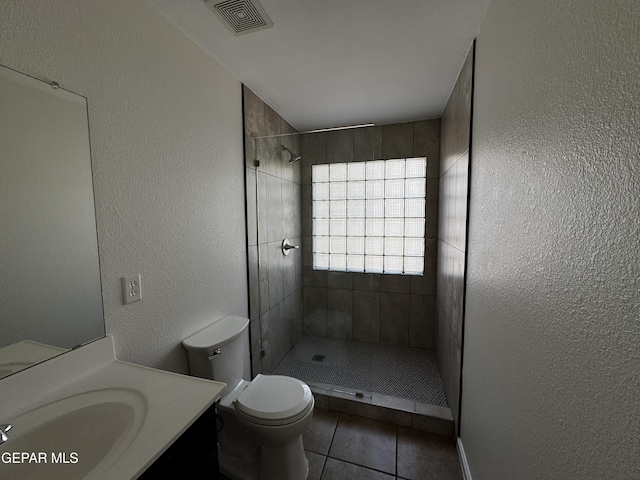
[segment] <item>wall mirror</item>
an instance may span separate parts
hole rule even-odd
[[[86,98],[7,68],[0,65],[0,378],[11,374],[104,335],[104,324],[98,253]]]

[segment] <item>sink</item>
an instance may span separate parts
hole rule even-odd
[[[147,404],[143,396],[135,390],[126,388],[105,388],[73,395],[51,402],[22,414],[12,419],[1,418],[0,423],[10,423],[13,428],[7,433],[9,440],[0,445],[0,478],[18,478],[25,480],[46,478],[51,480],[60,479],[105,478],[101,474],[118,460],[135,439],[144,422]],[[32,455],[16,463],[6,461],[10,453],[24,452]]]

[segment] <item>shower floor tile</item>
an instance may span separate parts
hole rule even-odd
[[[404,398],[427,404],[448,407],[442,382],[433,351],[414,348],[376,344],[304,335],[272,373],[291,376],[310,383],[331,385],[359,391]]]

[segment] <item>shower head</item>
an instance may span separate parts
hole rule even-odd
[[[293,163],[297,161],[301,160],[302,157],[301,156],[296,154],[290,150],[290,149],[283,145],[282,146],[282,150],[288,152],[290,156],[289,163]]]

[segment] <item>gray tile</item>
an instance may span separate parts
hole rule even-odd
[[[267,244],[268,260],[269,296],[269,306],[272,307],[281,302],[284,298],[284,257],[281,252],[281,245],[277,242],[274,242]]]
[[[388,474],[342,461],[332,458],[327,458],[323,474],[320,480],[352,480],[356,479],[369,480],[392,480],[396,477]]]
[[[304,161],[310,165],[327,163],[326,133],[315,133],[313,134],[306,134],[302,135],[302,154]],[[303,178],[303,183],[310,183],[310,168],[308,180],[305,174]]]
[[[272,373],[272,357],[271,353],[272,349],[271,340],[271,326],[269,312],[269,310],[261,315],[260,320],[260,331],[262,347],[265,354],[262,358],[262,373]]]
[[[424,273],[422,276],[416,275],[411,277],[411,288],[410,293],[415,294],[432,295],[436,295],[437,241],[438,240],[429,238],[425,240],[425,256]]]
[[[326,456],[317,454],[312,452],[306,451],[306,454],[309,465],[309,472],[306,480],[321,480],[322,473],[326,460]]]
[[[409,324],[409,316],[410,294],[404,294],[381,292],[380,336],[380,342],[386,344],[408,346]]]
[[[353,290],[380,291],[380,285],[381,283],[380,274],[364,273],[353,273],[352,279],[353,285]]]
[[[403,275],[397,275],[385,274],[381,276],[381,282],[380,289],[382,292],[403,293],[410,293],[411,287],[411,277]]]
[[[260,328],[260,319],[256,318],[250,322],[251,355],[252,377],[262,372],[262,356],[261,358],[262,342]]]
[[[416,414],[412,416],[411,428],[422,431],[444,436],[450,438],[455,438],[455,431],[453,417],[451,408],[427,404],[416,402]]]
[[[384,159],[413,157],[413,122],[406,123],[401,123],[385,125],[382,127],[383,145],[382,153]]]
[[[284,299],[284,326],[283,330],[284,338],[283,337],[285,353],[287,353],[294,347],[295,341],[295,332],[298,312],[297,309],[297,296],[295,292]]]
[[[426,227],[425,238],[438,238],[439,214],[439,179],[427,179],[427,190],[425,214]]]
[[[260,205],[260,209],[266,209],[267,215],[268,242],[280,241],[284,238],[283,233],[283,221],[282,198],[282,182],[280,179],[267,174],[266,181],[266,188],[267,192],[265,205]]]
[[[293,183],[293,188],[291,201],[293,202],[293,233],[289,236],[296,237],[302,237],[302,197],[301,186],[297,183]]]
[[[301,195],[302,199],[301,210],[302,236],[307,237],[312,237],[312,189],[311,185],[301,185]]]
[[[352,290],[327,288],[327,336],[331,338],[348,339],[352,338]]]
[[[354,275],[350,272],[327,272],[327,287],[329,288],[352,289],[353,285],[352,276]]]
[[[282,151],[280,137],[269,137],[269,138],[258,140],[261,142],[258,151],[263,155],[264,161],[260,167],[268,174],[280,179],[282,178],[282,169],[284,156]]]
[[[389,473],[395,474],[396,468],[396,425],[346,414],[341,414],[329,453],[329,457],[342,460]],[[346,478],[358,478],[352,476]]]
[[[248,167],[254,168],[254,161],[256,157],[254,137],[265,135],[264,102],[245,86],[243,86],[244,119],[245,133],[245,153]]]
[[[323,270],[314,270],[312,266],[303,264],[303,286],[309,286],[326,288],[327,282],[327,271]]]
[[[432,434],[417,431],[403,427],[398,427],[398,476],[410,480],[462,480],[462,474],[456,448],[453,439]]]
[[[362,127],[360,128],[354,129],[354,161],[369,161],[374,159],[374,127]]]
[[[256,170],[251,168],[246,168],[245,187],[247,213],[246,217],[247,227],[247,240],[249,246],[257,245],[258,241],[257,234],[258,226],[256,197],[257,191],[257,187],[256,183],[257,179],[256,174]]]
[[[301,254],[299,250],[294,249],[289,251],[289,254],[285,256],[283,255],[281,260],[283,264],[284,295],[285,297],[292,294],[299,286],[297,278],[296,264],[301,262]],[[293,244],[293,239],[290,239]]]
[[[378,343],[380,340],[380,292],[366,291],[359,291],[353,290],[353,340]]]
[[[280,302],[271,308],[269,312],[269,317],[271,328],[271,360],[272,368],[276,368],[277,366],[287,353],[285,348],[286,328],[284,314],[284,302]]]
[[[369,407],[362,407],[363,404],[372,404],[371,393],[393,396],[446,407],[447,403],[439,370],[432,351],[421,349],[327,338],[319,336],[303,335],[292,350],[278,367],[277,374],[293,376],[318,387],[324,384],[325,390],[314,390],[314,394],[321,393],[326,398],[329,394],[330,408],[373,418],[382,418],[372,414]],[[341,390],[349,390],[363,392],[365,396],[361,400],[350,395],[337,395],[331,388],[336,386]],[[321,362],[311,360],[315,354],[324,355],[325,359]],[[365,410],[353,410],[349,408],[354,404]],[[382,419],[399,423],[399,419],[394,420],[390,417]],[[349,407],[341,408],[345,401]]]
[[[458,250],[465,251],[466,245],[466,233],[468,193],[469,155],[468,150],[456,161],[455,169],[456,187],[455,185],[456,198],[454,218],[455,219],[453,235],[453,244]]]
[[[270,177],[265,173],[261,171],[257,171],[258,186],[257,187],[257,197],[258,237],[258,244],[268,243],[268,235],[267,194],[267,179]]]
[[[354,133],[353,129],[347,129],[345,130],[339,130],[326,133],[326,155],[327,163],[344,163],[353,161],[354,151]]]
[[[296,210],[296,206],[299,202],[299,198],[296,198],[296,193],[295,184],[289,181],[283,180],[281,183],[281,197],[282,219],[282,239],[296,237],[295,232],[296,214],[300,212]]]
[[[414,347],[428,349],[433,349],[435,345],[434,331],[436,319],[435,316],[435,296],[417,295],[411,294],[410,314],[409,337],[409,346]]]
[[[423,156],[427,156],[427,178],[439,178],[440,150],[440,119],[433,119],[414,122],[414,155],[419,157]]]
[[[309,287],[303,287],[304,305],[304,332],[313,335],[326,336],[327,332],[327,288]]]
[[[248,266],[249,288],[249,315],[252,320],[258,317],[260,312],[259,309],[259,281],[258,258],[258,245],[248,246]]]
[[[259,308],[260,314],[265,313],[270,308],[269,287],[269,243],[265,243],[258,246],[259,258],[259,296],[260,294],[259,303]]]
[[[317,453],[318,454],[327,455],[336,429],[339,414],[334,411],[321,408],[315,407],[311,424],[307,430],[303,434],[303,442],[305,450]]]
[[[267,104],[265,104],[265,135],[277,135],[283,133],[281,130],[281,119],[280,115]]]

